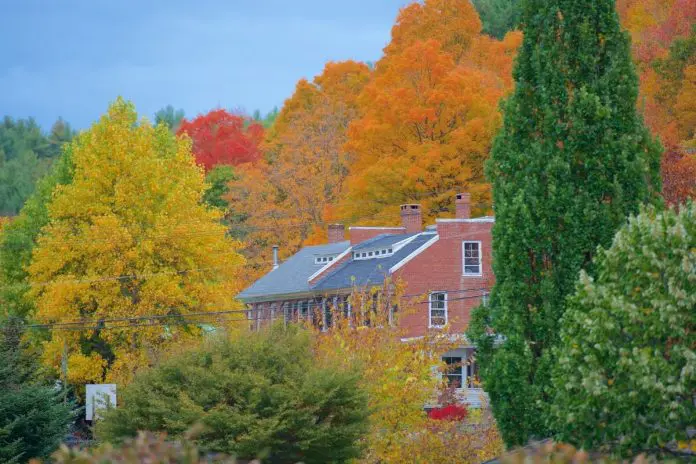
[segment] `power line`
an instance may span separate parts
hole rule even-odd
[[[79,331],[96,330],[128,329],[136,327],[199,324],[205,322],[198,320],[191,320],[191,318],[219,316],[242,313],[259,312],[259,309],[232,309],[228,310],[178,314],[164,314],[148,315],[125,318],[97,319],[39,324],[32,324],[23,326],[27,329],[75,330]],[[449,302],[481,298],[480,294],[471,296],[459,297],[448,299]],[[250,318],[234,319],[234,321],[253,321],[266,318],[252,317]],[[105,324],[129,322],[128,325],[109,326]],[[411,302],[411,304],[429,304],[429,300],[419,302]],[[315,310],[318,306],[309,306],[307,310]],[[284,306],[279,309],[284,312]],[[174,319],[168,323],[167,319]],[[368,312],[370,309],[360,312]]]

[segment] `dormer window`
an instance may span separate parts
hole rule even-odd
[[[315,263],[318,264],[325,264],[333,261],[334,260],[334,256],[319,256],[315,257]]]
[[[393,248],[385,248],[381,249],[374,250],[361,252],[353,252],[353,259],[356,260],[368,259],[376,257],[385,257],[391,255],[393,252]]]

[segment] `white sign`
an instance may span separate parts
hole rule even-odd
[[[88,421],[99,419],[99,411],[113,407],[116,407],[117,403],[116,398],[116,384],[86,384],[86,409],[85,414]]]

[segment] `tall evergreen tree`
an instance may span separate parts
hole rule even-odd
[[[559,340],[559,322],[564,311],[566,296],[572,292],[580,269],[588,269],[598,245],[606,246],[630,213],[636,213],[641,202],[658,202],[660,186],[659,168],[661,148],[646,130],[635,109],[639,83],[631,59],[629,37],[621,29],[613,0],[526,0],[522,22],[524,39],[514,71],[516,89],[504,106],[504,124],[495,141],[486,172],[493,184],[496,220],[493,232],[493,267],[496,279],[489,306],[476,311],[469,334],[479,347],[484,385],[490,395],[493,410],[506,442],[513,446],[553,432],[546,425],[552,355],[550,350]]]

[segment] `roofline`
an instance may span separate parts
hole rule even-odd
[[[349,230],[385,230],[404,229],[405,230],[406,228],[402,226],[383,227],[371,226],[352,226],[348,228],[350,229]]]
[[[389,274],[393,273],[399,269],[439,240],[439,235],[435,234],[433,238],[429,240],[422,245],[393,266],[389,270]]]
[[[466,219],[460,218],[440,218],[436,219],[436,223],[494,223],[496,218],[489,216],[485,216],[487,217],[471,218]]]
[[[421,232],[422,233],[415,234],[400,241],[392,244],[394,251],[395,252],[399,250],[414,240],[420,235],[423,233]]]
[[[236,298],[247,304],[270,302],[277,302],[283,300],[295,300],[307,298],[323,296],[329,294],[335,294],[346,291],[351,292],[353,287],[340,287],[338,288],[319,290],[312,290],[293,293],[272,294],[268,294],[245,297],[238,297]]]
[[[350,253],[353,247],[349,246],[345,251],[341,253],[332,261],[328,263],[322,267],[310,276],[308,277],[307,282],[310,282],[332,266],[337,263],[349,253]]]

